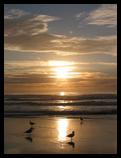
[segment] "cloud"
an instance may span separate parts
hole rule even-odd
[[[83,72],[80,77],[76,78],[69,78],[67,83],[64,79],[61,83],[60,80],[53,77],[49,78],[48,75],[49,74],[30,74],[26,73],[22,74],[7,74],[7,77],[5,74],[5,85],[4,90],[5,88],[5,93],[28,93],[26,94],[33,93],[31,94],[39,93],[56,92],[56,93],[61,91],[72,92],[81,92],[85,93],[100,92],[116,92],[117,86],[117,81],[116,77],[113,77],[109,76],[106,74],[98,72]]]
[[[75,16],[78,20],[86,15],[86,13],[85,12],[81,12],[77,14],[75,15],[77,16]]]
[[[23,21],[23,19],[16,19],[15,21],[15,19],[11,21],[10,19],[6,20],[5,20],[4,24],[5,28],[4,26],[5,30],[5,37],[6,37],[10,38],[9,37],[13,38],[17,36],[17,37],[27,35],[28,33],[28,36],[32,35],[30,36],[36,35],[40,33],[45,32],[48,30],[48,27],[46,23],[40,22],[34,22],[26,20],[26,17]]]
[[[83,67],[88,66],[90,67],[91,65],[93,68],[93,64],[95,67],[96,65],[105,66],[106,69],[106,65],[108,67],[114,67],[114,69],[117,65],[117,63],[113,62],[95,62],[97,61],[91,62],[82,62],[66,61],[62,60],[64,61],[56,60],[43,61],[41,60],[21,60],[17,61],[13,60],[11,61],[9,61],[5,62],[5,69],[7,68],[16,70],[17,69],[15,68],[20,69],[24,68],[22,69],[31,68],[29,69],[36,68],[41,68],[41,67],[45,69],[47,66],[47,68],[52,67],[60,67],[64,66],[64,67],[68,66],[66,67],[70,66],[68,67],[75,66],[85,66]]]
[[[56,83],[60,82],[60,79],[55,78],[55,76],[51,77],[50,78],[50,74],[36,73],[38,74],[26,73],[12,74],[8,73],[10,74],[5,74],[5,81],[6,83],[10,83],[12,84],[14,83],[19,84],[24,83],[22,84],[27,83],[49,83],[58,82]],[[109,76],[108,74],[100,72],[81,72],[79,76],[78,74],[78,77],[74,77],[73,75],[73,77],[68,79],[68,83],[76,83],[74,84],[84,81],[89,81],[87,82],[91,81],[92,82],[98,80],[109,80],[116,79],[116,77]],[[64,83],[65,82],[66,84],[66,80],[61,81]],[[50,73],[53,74],[55,73]]]
[[[100,62],[77,62],[71,61],[67,62],[67,61],[51,60],[47,61],[37,60],[22,60],[18,61],[12,60],[14,61],[7,61],[5,64],[5,82],[11,84],[16,83],[14,84],[29,83],[51,83],[61,81],[59,80],[57,81],[55,75],[56,77],[56,73],[54,68],[58,66],[60,65],[61,67],[64,66],[65,68],[68,67],[70,69],[68,83],[76,83],[84,81],[90,81],[103,79],[104,80],[116,78],[115,75],[116,74],[109,73],[109,71],[116,70],[116,63]],[[103,69],[104,66],[104,70],[109,70],[107,71],[104,72],[100,69]],[[90,69],[91,67],[91,71]]]
[[[26,52],[37,52],[44,53],[49,52],[47,53],[52,53],[63,56],[73,55],[88,54],[103,54],[116,55],[117,50],[116,49],[116,43],[117,41],[116,36],[106,36],[102,37],[98,36],[93,38],[69,36],[56,34],[50,34],[48,31],[48,23],[51,22],[61,19],[58,17],[47,15],[30,15],[30,14],[25,16],[20,12],[19,14],[21,13],[21,17],[20,14],[18,17],[20,18],[5,18],[4,23],[4,35],[5,33],[4,41],[5,45],[4,43],[5,50],[13,51]]]
[[[59,18],[57,17],[45,15],[34,15],[28,14],[27,16],[27,13],[21,10],[16,10],[18,9],[14,10],[14,9],[10,11],[10,13],[9,14],[7,13],[4,18],[4,25],[5,33],[5,37],[9,37],[11,36],[13,37],[21,35],[26,35],[28,34],[32,36],[40,34],[44,32],[47,32],[48,30],[48,23],[54,21],[59,20]],[[12,11],[12,14],[10,14],[11,13]]]
[[[36,15],[38,16],[34,16],[30,21],[34,21],[33,22],[37,21],[41,21],[47,23],[45,22],[50,22],[58,20],[60,20],[60,18],[52,16],[44,15]]]
[[[116,55],[117,50],[116,49],[117,41],[116,36],[106,36],[102,37],[100,36],[98,37],[99,36],[92,38],[87,38],[85,37],[81,38],[81,37],[63,38],[55,40],[50,41],[56,44],[53,46],[57,49],[58,48],[60,49],[58,50],[65,51],[65,56],[67,51],[68,52],[70,51],[74,53],[70,53],[70,55],[77,54],[98,54],[100,53],[105,54]]]
[[[70,92],[75,92],[80,94],[81,93],[99,93],[99,92],[102,93],[109,92],[107,93],[113,92],[111,93],[115,92],[116,94],[117,90],[117,80],[115,79],[104,79],[100,80],[102,79],[98,80],[86,81],[81,81],[77,83],[73,82],[67,82],[69,83],[58,82],[60,83],[53,81],[55,82],[49,83],[16,83],[11,83],[13,84],[7,83],[5,84],[4,89],[6,94],[14,94],[12,93],[21,94],[31,94],[52,93],[56,93],[56,94],[61,91]]]
[[[24,83],[22,84],[29,83],[52,83],[53,81],[53,79],[51,78],[49,78],[49,76],[45,74],[30,74],[26,73],[28,74],[21,74],[11,75],[7,75],[5,78],[5,82],[11,84],[15,83],[18,84]]]
[[[104,4],[102,5],[97,9],[89,13],[89,14],[86,18],[85,20],[89,23],[87,24],[93,25],[104,26],[111,27],[115,27],[117,24],[117,5],[115,4]]]
[[[9,11],[5,12],[4,19],[12,19],[10,20],[15,19],[22,18],[20,17],[30,14],[28,12],[18,9],[10,9],[12,10],[7,10]]]
[[[51,60],[47,61],[37,60],[21,60],[17,61],[13,60],[11,61],[6,61],[4,65],[5,71],[5,77],[11,76],[19,74],[18,76],[19,78],[19,75],[24,74],[32,75],[33,77],[34,78],[35,76],[35,82],[36,80],[36,76],[40,74],[41,74],[40,78],[39,77],[38,81],[41,80],[42,74],[43,76],[45,75],[49,77],[50,78],[56,78],[56,69],[59,69],[56,67],[64,67],[65,69],[69,69],[69,81],[72,81],[72,78],[76,79],[77,82],[77,78],[82,80],[83,77],[90,77],[90,79],[93,79],[94,73],[95,71],[95,75],[100,77],[96,78],[99,79],[102,78],[102,75],[108,77],[105,75],[108,75],[110,79],[110,77],[115,77],[117,72],[116,73],[116,68],[117,64],[113,62],[109,63],[110,62],[95,62],[97,61],[91,62],[79,62],[69,61]],[[17,82],[19,83],[20,79]],[[100,73],[98,72],[99,70],[100,72]],[[17,80],[17,78],[15,79]],[[33,82],[34,80],[33,78]],[[86,71],[88,72],[85,72]]]
[[[21,35],[13,37],[15,36],[13,36],[5,37],[5,48],[6,50],[24,52],[40,52],[44,53],[48,52],[58,54],[62,56],[69,55],[73,55],[78,54],[76,55],[85,54],[103,54],[116,55],[117,49],[116,44],[117,46],[117,41],[116,36],[97,37],[93,38],[88,38],[70,37],[59,37],[52,34],[47,33],[43,33],[35,36],[31,36],[30,34]]]

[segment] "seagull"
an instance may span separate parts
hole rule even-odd
[[[71,138],[71,142],[72,141],[72,137],[74,137],[75,133],[73,130],[72,133],[66,136],[69,137]]]
[[[34,125],[35,123],[30,120],[29,123],[30,125]]]
[[[32,132],[34,128],[30,127],[32,128],[30,128],[23,133],[32,133]]]

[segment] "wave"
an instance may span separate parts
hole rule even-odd
[[[5,105],[9,106],[10,105],[24,105],[33,106],[31,105],[38,106],[43,106],[48,105],[57,106],[61,105],[60,106],[68,105],[66,106],[74,106],[74,105],[78,106],[83,105],[87,106],[92,105],[98,106],[105,105],[117,105],[117,96],[113,94],[96,94],[92,94],[90,95],[72,96],[66,96],[48,95],[13,95],[5,96],[5,100],[4,101]]]
[[[110,101],[112,102],[108,101],[86,101],[72,102],[59,102],[61,103],[57,102],[52,103],[54,102],[42,102],[44,103],[34,101],[32,102],[5,102],[5,103],[7,106],[12,105],[12,106],[15,105],[19,105],[34,106],[32,105],[37,106],[45,106],[43,105],[49,106],[47,105],[54,106],[82,106],[80,105],[90,106],[94,105],[95,106],[102,106],[104,105],[109,106],[113,105],[111,106],[115,106],[117,105],[117,101]]]
[[[117,94],[87,94],[83,95],[67,95],[63,96],[57,95],[5,95],[5,100],[10,100],[8,101],[12,100],[16,101],[14,100],[22,100],[20,101],[24,100],[23,101],[27,100],[31,100],[32,101],[33,99],[37,101],[38,100],[45,100],[43,101],[48,100],[83,100],[87,99],[85,100],[96,99],[117,99]]]
[[[111,110],[106,111],[108,110],[98,111],[38,111],[24,112],[26,111],[22,112],[15,111],[13,112],[7,112],[4,114],[6,117],[9,116],[13,117],[16,116],[34,116],[49,115],[95,115],[104,114],[102,115],[111,114],[117,114],[117,110],[115,109]]]
[[[4,100],[5,109],[4,107],[5,116],[26,116],[55,115],[84,115],[82,114],[87,115],[93,114],[97,115],[102,114],[116,114],[117,112],[117,100],[116,98],[117,96],[113,94],[92,94],[91,95],[71,96],[67,96],[47,95],[13,95],[5,96],[5,102]]]

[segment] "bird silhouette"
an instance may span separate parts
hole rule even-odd
[[[29,123],[30,125],[34,125],[35,123],[30,120]]]
[[[66,136],[69,137],[71,138],[71,142],[72,141],[72,137],[74,137],[75,133],[73,130],[72,133]]]
[[[30,127],[32,128],[30,128],[23,133],[30,133],[28,134],[32,133],[32,132],[34,128]]]

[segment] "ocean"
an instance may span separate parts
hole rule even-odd
[[[5,95],[4,100],[4,113],[5,117],[10,116],[32,116],[51,115],[57,115],[55,116],[62,115],[86,115],[113,114],[117,114],[117,95],[115,94],[87,94],[85,95],[66,95],[62,96],[58,95]]]

